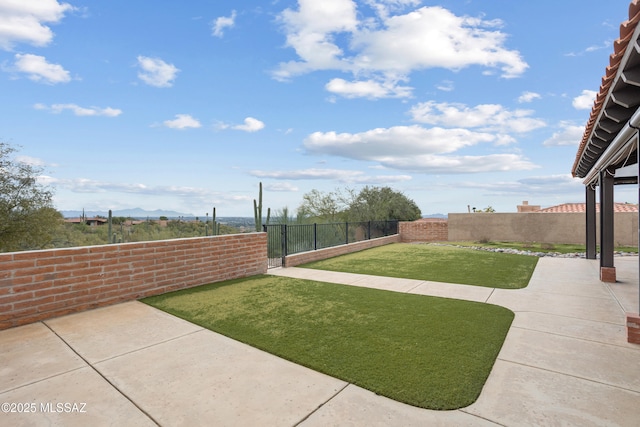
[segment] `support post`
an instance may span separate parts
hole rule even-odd
[[[590,185],[585,186],[586,200],[586,259],[596,259],[596,194],[595,189]]]
[[[345,222],[345,244],[348,244],[349,242],[349,234],[348,236],[349,230],[349,226],[348,228],[349,223],[347,222]]]
[[[601,171],[599,175],[600,185],[600,280],[604,282],[608,282],[612,283],[616,281],[616,272],[614,264],[614,203],[614,169],[606,169]]]
[[[317,223],[314,223],[313,226],[313,236],[314,246],[314,250],[317,250]]]

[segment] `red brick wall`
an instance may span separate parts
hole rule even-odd
[[[267,269],[267,255],[266,232],[147,242],[8,253],[0,253],[0,330],[70,313],[213,282],[265,273]]]
[[[631,313],[627,313],[627,334],[628,342],[635,344],[640,344],[640,314]]]
[[[399,222],[399,234],[400,232],[402,242],[423,242],[444,241],[448,241],[448,221],[445,219],[425,219],[409,222]]]
[[[400,236],[396,234],[396,235],[378,238],[327,248],[311,251],[290,255],[285,258],[285,267],[292,267],[310,262],[329,258],[345,254],[388,244],[393,243],[400,242]]]

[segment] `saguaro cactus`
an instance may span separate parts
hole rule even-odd
[[[254,210],[255,230],[258,232],[262,231],[262,184],[260,181],[259,186],[259,194],[258,203],[254,198]],[[269,224],[270,214],[270,207],[267,211],[267,216],[266,223]]]
[[[217,208],[213,207],[212,226],[212,235],[219,235],[220,233],[220,223],[219,225],[216,221],[216,209]]]
[[[115,243],[115,240],[112,235],[112,210],[109,210],[108,213],[108,236],[109,244],[114,243]]]
[[[261,231],[262,208],[262,184],[260,181],[259,186],[259,202],[256,202],[256,199],[253,200],[254,208],[254,215],[255,229],[257,232]]]

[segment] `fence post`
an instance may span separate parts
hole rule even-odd
[[[368,223],[367,236],[367,240],[370,240],[371,238],[371,220],[369,220]]]
[[[317,250],[317,223],[314,223],[313,226],[313,234],[314,246],[314,250]]]
[[[347,244],[349,243],[348,234],[348,224],[350,223],[346,222],[345,223],[345,244]]]
[[[282,224],[281,227],[281,238],[282,252],[283,258],[288,255],[287,233],[287,228],[286,224]]]

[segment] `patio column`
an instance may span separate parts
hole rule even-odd
[[[612,283],[616,281],[616,272],[614,264],[614,221],[613,217],[614,211],[614,169],[606,169],[601,171],[599,175],[600,199],[600,280],[604,282],[608,282]]]
[[[596,259],[596,196],[595,187],[594,189],[591,184],[585,187],[586,199],[586,259]]]

